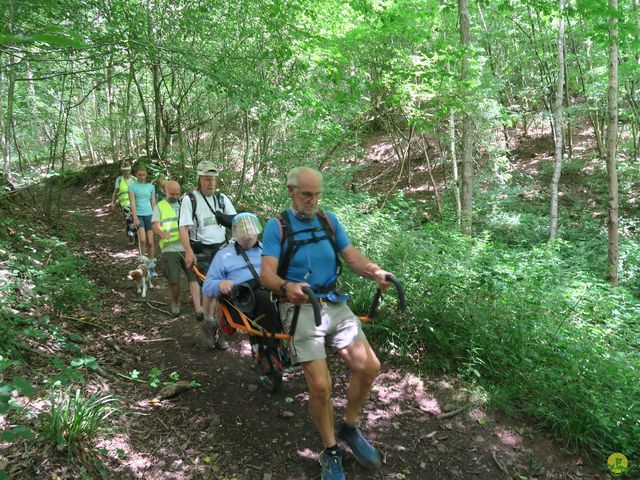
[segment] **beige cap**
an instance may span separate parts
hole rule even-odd
[[[212,162],[204,160],[198,163],[197,168],[197,172],[198,176],[218,176],[218,170],[216,166]]]

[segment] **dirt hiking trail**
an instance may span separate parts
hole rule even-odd
[[[75,230],[79,239],[73,247],[90,259],[85,272],[104,290],[98,315],[87,313],[85,319],[101,328],[69,318],[67,322],[83,335],[83,354],[96,357],[103,370],[89,374],[87,382],[121,398],[122,413],[113,419],[114,434],[104,435],[95,448],[108,451],[103,457],[109,478],[161,480],[172,479],[300,480],[321,478],[317,456],[322,447],[307,409],[305,380],[300,372],[285,375],[281,393],[269,394],[260,388],[252,364],[247,336],[239,332],[231,337],[229,351],[208,350],[198,339],[199,332],[184,279],[181,291],[182,315],[173,319],[169,313],[167,282],[163,277],[153,279],[154,287],[143,301],[125,275],[136,263],[137,249],[128,246],[119,212],[108,211],[109,198],[96,186],[67,188],[64,200],[65,228]],[[383,364],[362,418],[362,429],[382,454],[384,464],[380,473],[363,470],[348,453],[344,459],[346,479],[468,479],[491,480],[522,479],[590,479],[610,477],[585,465],[587,461],[576,455],[566,454],[548,438],[526,425],[497,419],[453,379],[424,377],[396,368],[379,352]],[[62,454],[44,446],[34,453],[30,471],[34,478],[78,479],[82,469],[68,463]],[[169,381],[171,372],[177,372],[180,380],[195,381],[202,385],[165,400],[156,399],[159,389],[149,386],[149,371],[160,369],[160,381]],[[335,355],[329,359],[333,377],[336,418],[340,419],[345,403],[347,375]],[[141,372],[137,381],[125,378],[134,370]],[[75,318],[83,320],[81,311]]]

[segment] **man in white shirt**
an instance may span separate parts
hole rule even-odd
[[[191,268],[194,263],[204,275],[218,250],[227,244],[224,225],[236,211],[229,198],[216,190],[218,170],[212,162],[202,160],[197,167],[198,178],[197,183],[197,189],[183,197],[180,211],[179,226],[180,241],[185,251],[185,263],[187,268]],[[214,323],[212,310],[216,306],[214,301],[205,297],[203,301],[203,314],[196,313],[196,320],[200,321],[207,340],[209,344],[223,350],[228,349],[228,344]]]

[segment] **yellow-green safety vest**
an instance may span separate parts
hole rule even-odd
[[[129,186],[123,177],[122,177],[119,185],[118,198],[119,203],[121,207],[126,207],[130,206],[130,202],[128,194],[129,190]]]
[[[178,217],[171,204],[165,199],[164,199],[157,203],[160,214],[161,231],[170,233],[170,237],[166,239],[160,239],[159,244],[162,250],[166,245],[180,241],[179,236],[179,226]]]

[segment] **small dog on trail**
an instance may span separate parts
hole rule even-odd
[[[127,278],[136,282],[137,286],[137,293],[141,293],[141,298],[146,298],[149,289],[153,287],[151,282],[150,269],[155,267],[155,262],[145,256],[139,255],[138,260],[139,264],[137,268],[128,272]]]

